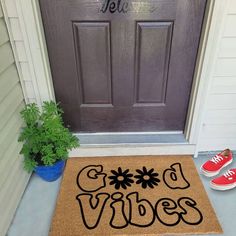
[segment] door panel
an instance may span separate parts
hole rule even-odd
[[[168,69],[170,54],[170,50],[172,35],[172,22],[137,22],[136,29],[136,67],[135,71],[136,77],[136,103],[146,103],[159,104],[163,105],[165,103],[166,87],[168,75]]]
[[[95,23],[87,22],[73,22],[74,32],[74,38],[76,54],[76,60],[78,71],[81,101],[81,105],[90,104],[112,104],[111,91],[111,71],[110,48],[110,27],[109,23],[99,22],[93,22]],[[92,65],[93,69],[90,69]]]
[[[56,97],[57,101],[60,101],[65,112],[64,117],[65,123],[70,125],[73,131],[80,132],[139,131],[156,131],[183,130],[185,122],[196,58],[206,0],[153,0],[149,1],[133,0],[97,0],[40,0],[40,4],[48,49]]]

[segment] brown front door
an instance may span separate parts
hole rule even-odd
[[[154,0],[148,1],[138,0],[40,0],[41,8],[56,97],[61,104],[65,112],[64,117],[66,124],[70,125],[73,131],[92,132],[123,131],[166,131],[183,130],[185,122],[195,64],[206,0]]]

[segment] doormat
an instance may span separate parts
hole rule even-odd
[[[218,221],[196,170],[194,163],[191,156],[123,156],[121,157],[99,157],[71,158],[67,162],[59,193],[50,231],[50,236],[76,236],[97,235],[101,236],[112,235],[154,235],[197,234],[222,233],[221,227]]]

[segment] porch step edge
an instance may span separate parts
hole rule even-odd
[[[196,146],[197,145],[181,143],[183,144],[154,144],[153,145],[147,144],[139,145],[141,144],[136,144],[112,145],[92,145],[86,146],[88,145],[83,145],[79,148],[74,149],[69,152],[69,157],[79,157],[102,156],[110,156],[133,155],[186,155],[193,155],[195,152]]]

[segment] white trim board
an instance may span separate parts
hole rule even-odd
[[[227,8],[225,3],[229,0],[221,1],[223,0],[210,0],[208,2],[207,11],[203,28],[204,33],[201,38],[198,56],[196,64],[195,73],[192,89],[185,131],[186,139],[191,143],[198,144],[199,139],[204,116],[204,112],[206,108],[206,101],[207,95],[209,91],[210,85],[210,80],[213,68],[215,62],[212,61],[212,58],[215,58],[216,52],[215,48],[217,44],[220,39],[220,31],[222,27],[222,19],[225,12]]]
[[[24,98],[28,97],[27,96],[27,93],[25,87],[24,85],[23,87],[23,76],[20,67],[17,52],[16,46],[14,42],[13,33],[11,29],[9,19],[7,14],[6,5],[4,0],[0,0],[1,8],[2,6],[3,16],[7,29],[10,42],[13,54],[15,63],[19,77],[22,90]],[[27,102],[26,98],[25,101],[26,102]]]
[[[38,0],[15,0],[16,6],[16,10],[19,18],[21,29],[23,35],[23,39],[25,43],[26,54],[30,67],[34,90],[36,93],[36,101],[38,105],[42,105],[42,102],[48,100],[55,100],[54,90],[52,81],[48,55],[47,51],[45,38],[42,23]]]

